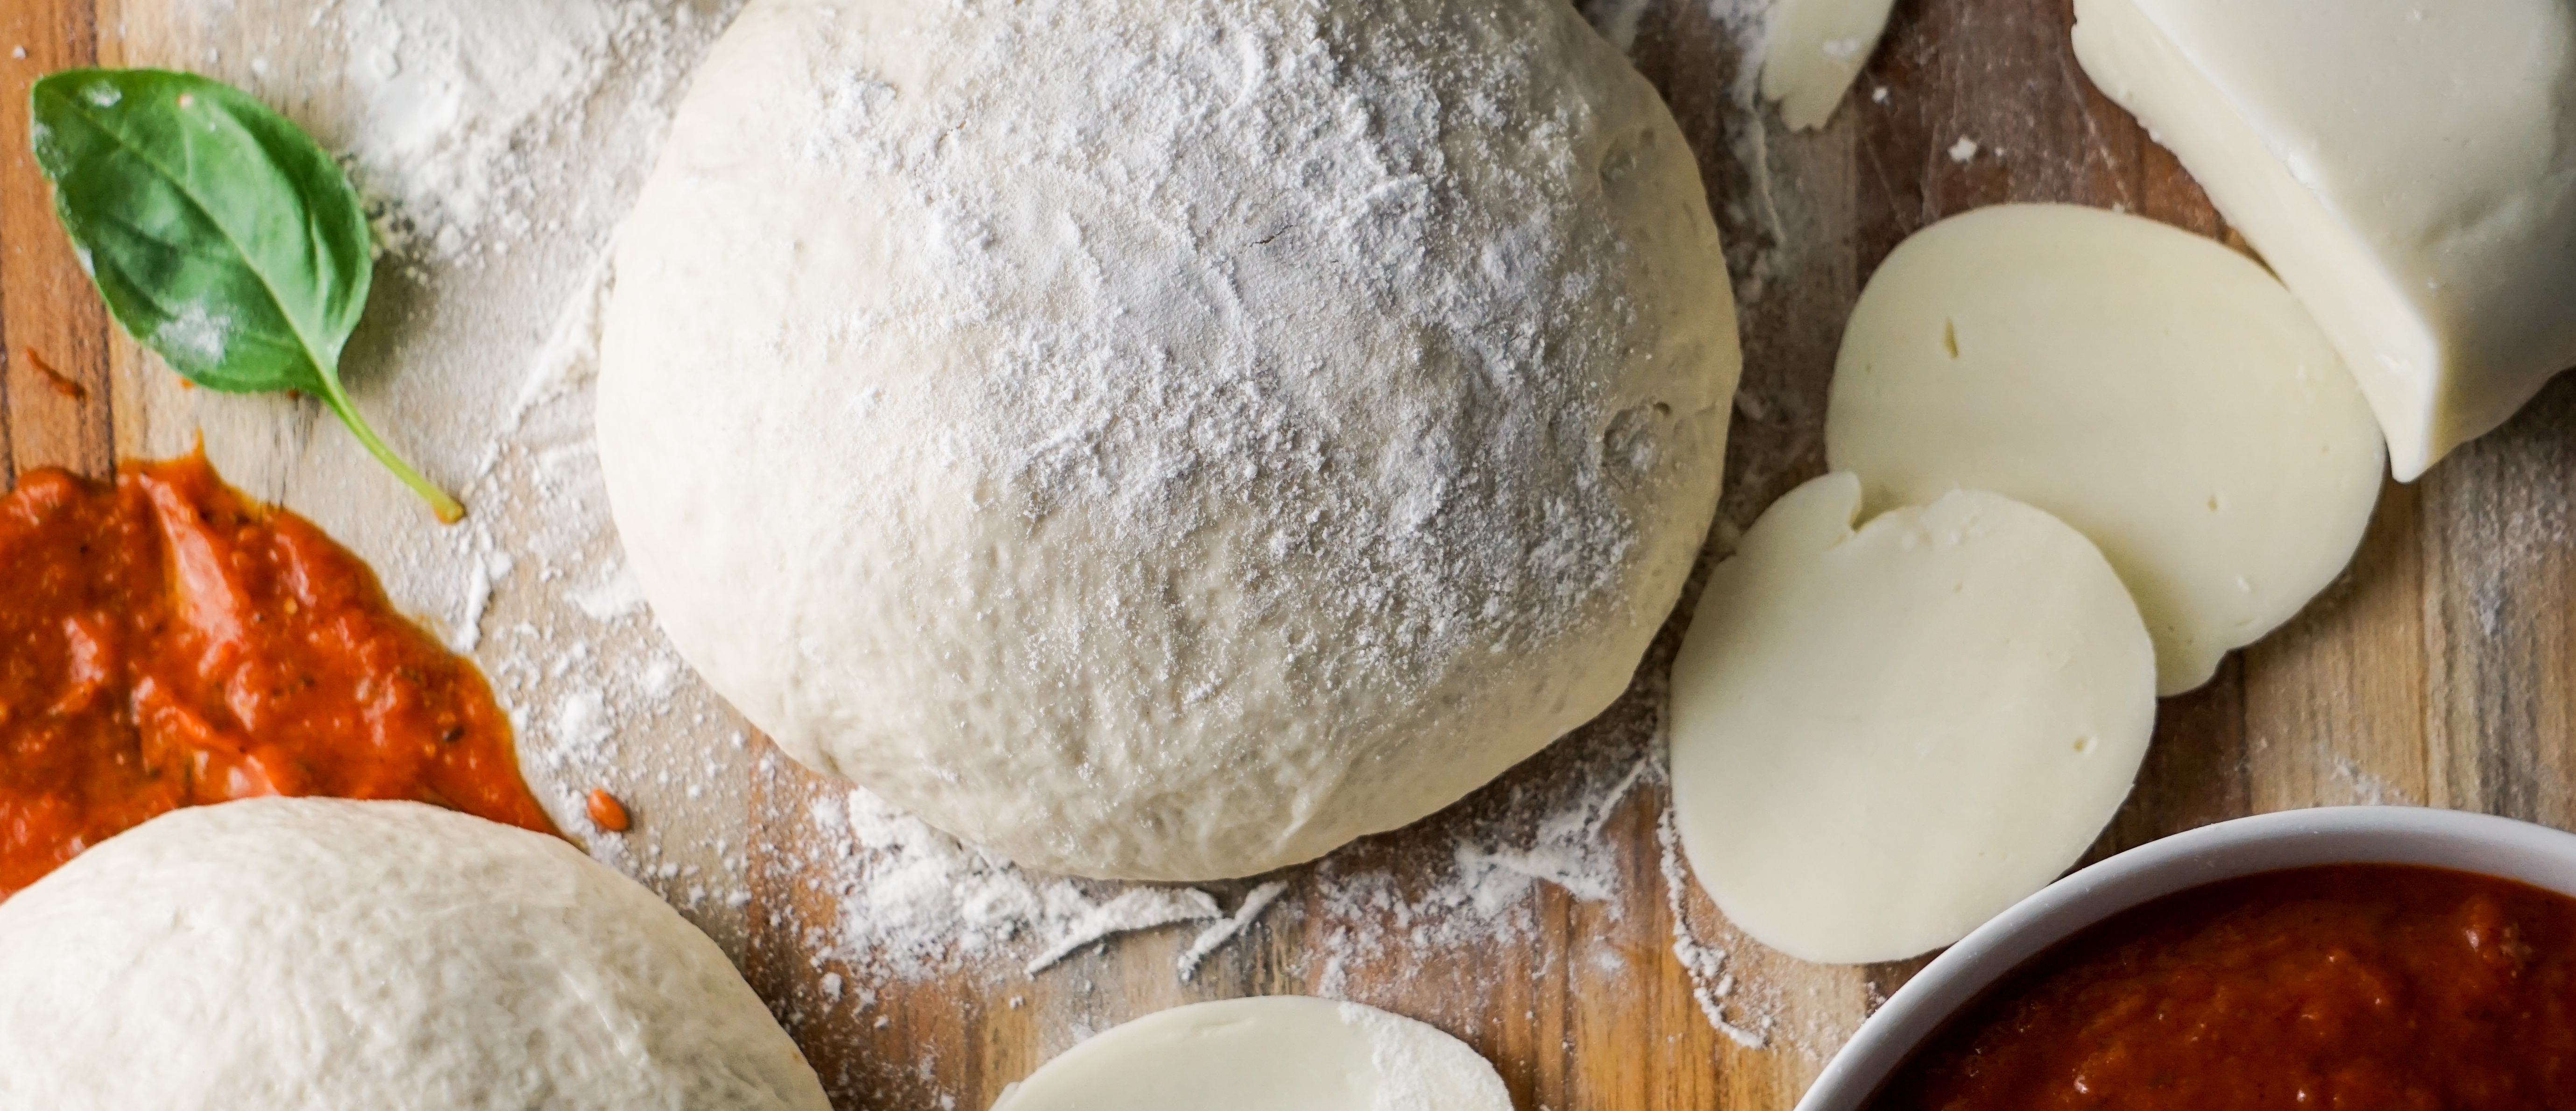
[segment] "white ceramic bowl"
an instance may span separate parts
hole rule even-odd
[[[1797,1105],[1797,1111],[1855,1111],[1942,1021],[1997,979],[2055,943],[2122,910],[2184,889],[2255,873],[2313,865],[2363,863],[2426,865],[2507,878],[2576,897],[2576,835],[2524,822],[2472,813],[2407,807],[2340,807],[2283,812],[2232,820],[2152,842],[2071,874],[2011,908],[1945,951],[1867,1020]]]

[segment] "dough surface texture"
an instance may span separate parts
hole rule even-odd
[[[991,1111],[1429,1111],[1513,1111],[1509,1093],[1494,1067],[1463,1042],[1430,1025],[1359,1004],[1296,996],[1272,996],[1186,1005],[1133,1020],[1081,1043],[1007,1089]]]
[[[677,650],[746,716],[802,763],[850,778],[940,828],[1032,867],[1090,876],[1186,881],[1247,875],[1306,860],[1443,807],[1603,710],[1621,691],[1671,607],[1712,518],[1739,355],[1721,250],[1692,155],[1652,88],[1562,0],[926,0],[912,4],[752,0],[702,69],[625,230],[604,325],[597,433],[611,502],[633,572]]]
[[[2081,534],[2043,512],[1992,493],[1957,490],[1927,507],[1901,507],[1858,524],[1863,492],[1854,475],[1834,472],[1798,487],[1766,511],[1713,573],[1672,673],[1671,775],[1675,820],[1692,873],[1734,924],[1762,943],[1804,960],[1838,964],[1898,960],[1950,943],[2053,880],[2081,856],[2125,799],[2146,751],[2155,716],[2153,649],[2134,604],[2104,558]]]
[[[2291,618],[2340,574],[2361,542],[2387,470],[2379,426],[2333,345],[2291,294],[2257,264],[2215,242],[2150,220],[2073,205],[1994,206],[1944,220],[1905,240],[1871,278],[1853,312],[1838,356],[1826,426],[1829,465],[1862,477],[1870,511],[1931,503],[1952,489],[1990,490],[2049,512],[2091,538],[2128,586],[2158,646],[2159,694],[2178,694],[2207,683],[2229,651],[2254,642]]]
[[[824,1111],[829,1103],[811,1067],[717,947],[650,892],[559,840],[420,804],[312,799],[262,799],[177,810],[98,845],[0,906],[0,1107],[74,1111],[345,1111],[362,1107],[425,1111],[700,1111]]]

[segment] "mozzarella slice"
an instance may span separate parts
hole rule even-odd
[[[1508,1092],[1492,1066],[1467,1045],[1433,1027],[1358,1004],[1282,995],[1176,1007],[1124,1024],[1071,1048],[1004,1092],[992,1111],[1454,1111],[1512,1111]]]
[[[2134,113],[2182,162],[2316,317],[2343,354],[2383,424],[2396,477],[2410,481],[2454,447],[2500,425],[2558,371],[2576,363],[2576,5],[2557,0],[2078,0],[2074,47],[2083,67],[2110,97]]]
[[[1830,466],[1860,474],[1870,508],[1927,503],[1952,488],[1987,489],[2031,504],[2078,528],[2098,546],[2129,588],[2157,645],[2160,694],[2175,694],[2205,684],[2229,650],[2255,641],[2290,618],[2343,570],[2361,540],[2383,480],[2383,447],[2369,409],[2334,349],[2296,300],[2257,265],[2217,243],[2152,221],[2074,206],[2012,205],[1980,210],[1933,225],[1900,245],[1870,280],[1846,328],[1826,418]]]
[[[1928,507],[1891,510],[1853,531],[1862,491],[1856,476],[1838,472],[1802,485],[1767,510],[1713,574],[1673,669],[1671,717],[1671,792],[1682,844],[1697,879],[1734,923],[1762,943],[1811,962],[1857,963],[1905,958],[1949,943],[2054,879],[2080,856],[2125,798],[2147,746],[2154,715],[2152,647],[2125,589],[2088,540],[2043,512],[1989,492],[1955,491]]]
[[[1825,125],[1857,75],[1865,67],[1885,27],[1894,0],[1777,0],[1768,17],[1761,86],[1765,98],[1779,103],[1783,120],[1793,128],[1811,130]]]

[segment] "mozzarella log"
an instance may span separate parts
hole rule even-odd
[[[2345,357],[2383,425],[2396,477],[2410,481],[2456,446],[2501,425],[2554,374],[2576,363],[2576,4],[2548,0],[2076,0],[2075,53],[2092,79],[2168,146],[2313,314]]]
[[[2125,798],[2147,746],[2154,715],[2152,646],[2125,589],[2087,539],[2043,512],[1991,493],[1955,491],[1928,507],[1895,509],[1854,530],[1863,495],[1856,476],[1838,472],[1802,485],[1766,511],[1712,576],[1674,667],[1671,714],[1672,799],[1683,846],[1695,876],[1733,923],[1763,943],[1806,961],[1853,963],[1900,959],[1949,943],[2052,880],[2079,857]]]
[[[1955,488],[1993,490],[2045,510],[2091,538],[2128,586],[2157,645],[2160,694],[2174,694],[2205,684],[2229,650],[2253,642],[2288,620],[2342,572],[2362,538],[2383,481],[2383,447],[2370,411],[2334,348],[2298,302],[2258,265],[2212,241],[2145,219],[2073,206],[2008,204],[1938,222],[1900,245],[1871,278],[1847,326],[1831,392],[1826,431],[1831,466],[1860,475],[1871,510],[1929,502]]]

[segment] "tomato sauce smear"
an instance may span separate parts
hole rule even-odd
[[[299,516],[257,504],[224,484],[200,453],[179,460],[125,465],[111,484],[51,469],[30,472],[0,504],[0,898],[15,892],[107,837],[174,808],[273,794],[417,800],[542,832],[557,832],[519,775],[509,722],[476,668],[395,612],[368,565]]]
[[[1870,1111],[2184,1111],[2434,1111],[2509,1111],[2576,1106],[2576,899],[2506,880],[2440,869],[2393,865],[2335,865],[2265,873],[2191,889],[2119,914],[2039,956],[1953,1018],[1901,1068],[1870,1104]]]

